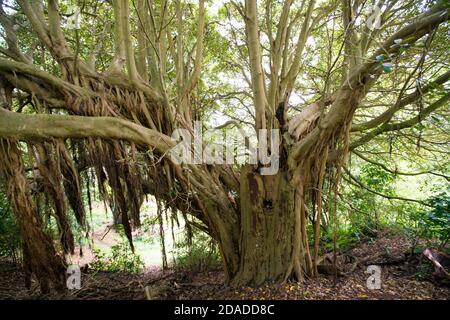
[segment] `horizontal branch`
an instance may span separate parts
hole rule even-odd
[[[98,138],[124,140],[133,142],[139,145],[152,147],[161,153],[165,153],[176,144],[170,137],[169,137],[154,130],[138,125],[126,120],[109,117],[90,117],[63,115],[35,114],[22,114],[13,112],[0,108],[0,138],[6,138],[22,140],[47,139],[56,138]]]

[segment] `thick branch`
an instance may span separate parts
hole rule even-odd
[[[245,11],[246,16],[244,17],[245,21],[249,53],[252,83],[253,97],[255,106],[256,118],[256,129],[262,129],[266,128],[266,122],[265,111],[268,104],[266,95],[261,56],[260,44],[258,23],[257,4],[257,0],[246,0]]]
[[[109,117],[90,117],[59,115],[37,114],[34,115],[14,113],[0,108],[0,138],[6,138],[24,140],[60,138],[87,138],[92,137],[108,139],[115,139],[126,140],[141,145],[146,145],[155,148],[159,153],[164,154],[176,143],[169,137],[154,130],[149,129],[126,120]]]
[[[294,84],[296,78],[299,72],[301,64],[300,63],[302,54],[304,49],[311,25],[310,21],[311,19],[312,13],[315,6],[315,0],[309,1],[309,3],[301,29],[298,37],[297,42],[295,49],[295,53],[292,64],[286,76],[282,81],[282,87],[286,89],[290,91]]]

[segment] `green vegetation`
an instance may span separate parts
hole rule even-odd
[[[0,187],[0,256],[9,256],[15,258],[19,256],[21,247],[20,242],[20,234],[19,229],[15,221],[8,201],[5,192],[5,190]]]
[[[144,262],[142,260],[139,255],[133,253],[124,233],[123,230],[119,229],[119,233],[120,239],[119,243],[112,245],[110,254],[106,254],[99,250],[94,248],[94,252],[95,258],[90,264],[90,268],[97,271],[115,272],[122,271],[126,271],[132,273],[137,273],[141,271],[144,266]]]
[[[211,238],[200,232],[195,233],[190,241],[186,240],[176,244],[174,250],[175,266],[178,267],[183,268],[197,272],[201,272],[216,269],[220,266],[221,262],[220,255],[218,251],[217,245]]]

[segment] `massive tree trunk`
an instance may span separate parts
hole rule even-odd
[[[282,281],[288,277],[292,268],[293,257],[296,247],[295,189],[291,184],[288,172],[283,171],[271,176],[262,176],[251,166],[246,166],[241,172],[240,201],[240,255],[240,260],[238,269],[231,280],[234,285],[247,284],[258,285],[266,281]]]

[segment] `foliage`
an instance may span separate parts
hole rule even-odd
[[[339,250],[345,250],[349,248],[353,245],[358,241],[361,240],[361,233],[359,229],[355,227],[347,228],[341,227],[336,230],[336,248]],[[334,232],[333,228],[327,228],[323,234],[321,239],[322,241],[322,246],[325,252],[329,252],[333,250],[334,246]]]
[[[427,245],[436,245],[442,248],[447,244],[450,238],[450,209],[449,211],[450,198],[448,190],[435,192],[426,201],[430,206],[423,206],[414,204],[406,203],[401,204],[398,209],[403,213],[398,215],[398,218],[395,222],[395,226],[408,238],[412,241],[412,251],[422,252],[424,248],[420,247],[416,247],[418,239],[426,239],[430,243]]]
[[[194,235],[190,244],[188,240],[176,244],[174,250],[175,262],[175,266],[199,272],[219,267],[221,262],[220,257],[216,243],[208,236],[201,232],[194,233]]]
[[[20,247],[20,236],[19,229],[12,215],[11,209],[5,193],[3,189],[0,189],[0,256],[15,256]]]
[[[336,234],[336,245],[338,249],[345,249],[351,246],[356,242],[375,237],[379,229],[388,225],[388,217],[390,213],[389,207],[384,204],[384,199],[362,188],[355,188],[352,184],[347,184],[343,188],[344,192],[338,203],[338,220]],[[388,195],[394,195],[395,190],[394,187],[395,177],[383,170],[379,167],[372,164],[359,164],[354,168],[358,173],[355,178],[361,183],[369,189],[378,192]],[[333,249],[334,230],[332,226],[328,226],[325,230],[322,237],[324,249],[328,251]],[[383,215],[384,211],[387,214]]]
[[[433,207],[431,210],[424,212],[419,221],[418,225],[421,232],[421,236],[430,239],[437,238],[442,244],[447,243],[450,239],[450,194],[443,192],[438,194],[431,197],[428,201]]]
[[[100,250],[96,249],[93,250],[95,256],[95,260],[89,265],[93,270],[111,272],[128,271],[126,272],[136,273],[140,272],[144,266],[144,263],[142,259],[139,255],[132,252],[129,244],[122,230],[119,230],[120,240],[118,244],[112,246],[110,254],[106,254]]]

